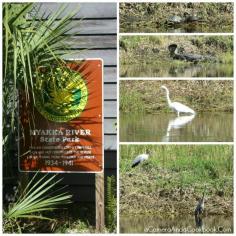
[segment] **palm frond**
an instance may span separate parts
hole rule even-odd
[[[66,193],[66,192],[54,195],[52,195],[52,190],[54,189],[55,185],[59,183],[62,179],[55,181],[56,174],[46,180],[47,174],[35,182],[37,174],[36,174],[26,187],[22,194],[19,198],[13,205],[9,207],[8,211],[5,214],[5,218],[9,219],[22,218],[32,218],[49,219],[49,218],[39,215],[40,212],[49,211],[56,209],[58,205],[62,205],[67,204],[71,202],[70,200],[72,196]]]
[[[4,86],[13,86],[13,102],[11,112],[11,126],[13,130],[16,111],[17,106],[15,102],[18,84],[25,90],[27,100],[29,100],[31,92],[34,102],[34,87],[35,81],[38,77],[37,71],[39,67],[44,66],[50,67],[53,61],[62,61],[60,49],[67,50],[69,49],[64,43],[67,38],[72,35],[65,34],[71,29],[70,23],[77,10],[65,15],[63,18],[58,20],[58,18],[66,9],[66,5],[63,5],[54,12],[48,15],[47,19],[38,19],[37,13],[39,13],[40,5],[38,4],[26,3],[22,4],[12,3],[5,3],[3,6],[3,30],[4,64],[3,76],[4,80]],[[4,99],[8,99],[8,102],[4,100],[4,104],[9,104],[9,97],[4,96]]]

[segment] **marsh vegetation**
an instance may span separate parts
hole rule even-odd
[[[130,80],[120,81],[120,109],[121,113],[136,113],[140,114],[142,112],[153,114],[160,113],[167,113],[171,112],[166,101],[166,93],[160,88],[163,84],[170,90],[170,97],[172,101],[177,101],[182,103],[188,105],[198,112],[233,112],[233,81],[225,80],[218,81],[216,80],[187,80],[183,81],[175,80],[138,80],[134,81]]]
[[[233,3],[196,3],[190,2],[192,3],[120,3],[120,32],[170,32],[177,33],[188,32],[192,33],[197,32],[204,32],[208,33],[215,32],[233,32]],[[173,16],[183,17],[185,12],[191,15],[199,17],[199,21],[189,23],[183,22],[179,24],[168,24],[168,19]]]
[[[144,232],[144,228],[149,226],[154,227],[173,227],[177,228],[186,225],[190,225],[196,228],[194,221],[194,211],[197,201],[201,196],[206,184],[206,199],[203,220],[210,227],[226,226],[233,231],[233,146],[229,145],[220,145],[216,146],[212,145],[157,145],[120,145],[120,215],[121,222],[120,226],[123,232],[135,232],[139,229],[139,233]],[[135,168],[131,168],[132,161],[138,154],[145,153],[149,149],[152,153],[147,162]],[[134,219],[141,219],[147,224],[140,224],[139,228],[133,229]],[[223,218],[227,219],[225,223],[216,221]],[[130,222],[129,228],[125,222]]]

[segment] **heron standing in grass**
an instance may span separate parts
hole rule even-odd
[[[149,151],[151,150],[147,150],[146,153],[138,155],[134,160],[133,159],[132,165],[131,167],[133,168],[144,162],[148,160],[149,157],[151,152]]]
[[[170,108],[176,112],[179,117],[180,113],[189,113],[195,115],[195,111],[190,108],[187,106],[181,103],[177,102],[171,102],[169,95],[169,91],[166,86],[162,86],[160,87],[166,91],[167,101]]]

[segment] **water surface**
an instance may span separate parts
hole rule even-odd
[[[223,113],[211,112],[206,112],[204,113],[199,113],[195,116],[191,115],[190,116],[182,115],[178,118],[175,113],[147,114],[120,114],[120,141],[123,142],[233,142],[233,114],[224,112]]]
[[[202,63],[196,64],[190,63],[186,63],[186,66],[181,65],[181,66],[176,65],[176,66],[166,63],[164,66],[163,63],[158,63],[153,64],[142,64],[120,65],[120,76],[123,77],[233,77],[233,64],[209,63]]]
[[[200,220],[198,219],[196,220],[194,216],[191,215],[180,218],[181,217],[165,218],[161,218],[157,216],[150,216],[146,215],[136,216],[126,216],[120,215],[120,232],[123,233],[233,233],[233,218],[228,216],[207,216]]]

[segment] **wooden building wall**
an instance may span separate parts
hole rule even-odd
[[[116,92],[117,80],[117,16],[116,3],[69,3],[66,10],[70,12],[77,8],[79,9],[72,22],[73,29],[68,32],[68,34],[74,33],[67,42],[69,47],[74,51],[68,55],[64,55],[63,59],[94,58],[102,58],[104,62],[104,143],[105,155],[104,159],[105,163],[105,176],[116,175],[117,155],[116,157],[117,142],[116,129],[117,107],[117,94]],[[95,200],[95,174],[86,174],[66,173],[64,174],[59,174],[59,178],[63,177],[63,182],[61,183],[68,185],[69,190],[74,196],[74,201],[91,202]],[[61,3],[41,3],[37,18],[45,18],[49,13],[54,11],[60,7]],[[61,15],[58,16],[58,19],[62,18],[67,12],[63,11]]]

